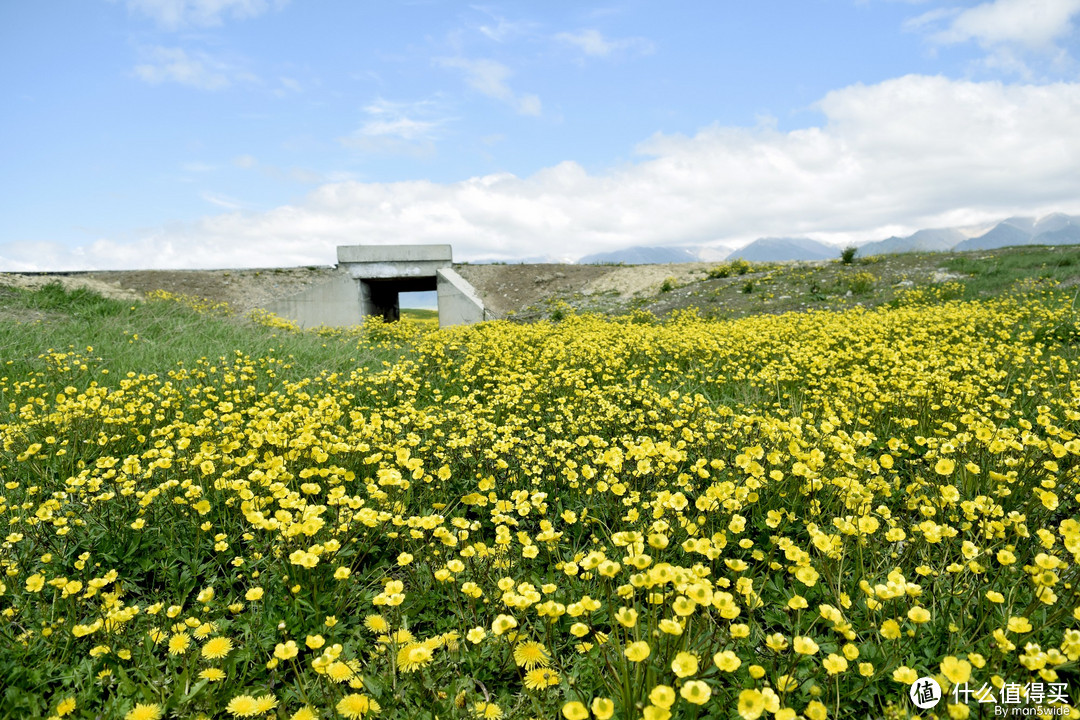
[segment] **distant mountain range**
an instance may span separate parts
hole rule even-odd
[[[1080,244],[1080,216],[1055,213],[1041,218],[1013,217],[1001,221],[989,228],[947,228],[923,229],[903,238],[895,236],[862,244],[857,253],[862,256],[911,252],[931,252],[983,250],[1022,245],[1063,245]],[[806,238],[760,238],[727,254],[713,246],[683,246],[679,247],[639,246],[584,256],[577,263],[616,263],[639,264],[674,263],[731,259],[741,259],[757,262],[806,261],[838,258],[841,247]]]

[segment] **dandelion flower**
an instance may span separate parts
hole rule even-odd
[[[124,716],[124,720],[159,720],[162,715],[162,708],[157,704],[143,704],[139,703]]]
[[[502,717],[503,713],[502,709],[495,703],[481,701],[474,704],[472,710],[474,717],[493,720]]]
[[[559,684],[559,676],[557,672],[547,667],[540,667],[530,670],[525,674],[524,683],[527,689],[534,690],[540,690]]]
[[[308,706],[304,706],[292,715],[288,720],[318,720],[318,713],[312,708]]]
[[[339,683],[348,681],[353,677],[354,672],[347,663],[336,661],[327,666],[327,675],[334,681]]]
[[[202,648],[201,653],[204,658],[211,659],[219,659],[225,657],[234,648],[231,639],[224,637],[216,637],[207,641]]]
[[[380,708],[377,703],[366,695],[353,693],[347,695],[340,700],[336,707],[338,713],[351,720],[355,720],[362,717],[366,714],[376,714]]]
[[[237,696],[231,699],[226,706],[226,710],[231,714],[238,717],[249,717],[258,714],[258,702],[254,697],[245,694]]]
[[[199,674],[199,678],[212,682],[223,680],[226,676],[225,672],[218,668],[209,668],[202,670]]]
[[[278,700],[271,694],[266,694],[255,699],[257,713],[262,714],[274,709],[278,705]]]
[[[423,645],[406,645],[400,649],[397,656],[398,667],[405,672],[411,672],[428,665],[433,661],[433,655],[431,649]]]
[[[168,646],[168,651],[170,655],[176,655],[183,654],[189,647],[192,638],[186,633],[182,632],[174,635],[169,639]]]
[[[515,648],[513,655],[515,663],[520,667],[524,667],[528,670],[532,670],[537,667],[548,667],[550,660],[550,655],[543,644],[533,641],[529,641],[518,644]]]
[[[56,716],[62,717],[71,713],[76,708],[76,699],[73,697],[68,697],[59,703],[56,710]]]

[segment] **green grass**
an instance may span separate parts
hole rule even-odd
[[[131,372],[138,374],[164,373],[181,365],[189,368],[203,360],[233,360],[239,355],[278,357],[280,363],[279,372],[283,380],[295,380],[324,373],[347,372],[359,366],[382,368],[383,361],[395,359],[399,353],[391,349],[359,345],[356,336],[332,336],[267,329],[235,316],[201,313],[172,300],[132,303],[109,299],[87,289],[68,291],[56,282],[35,291],[7,289],[0,293],[0,317],[16,318],[0,324],[0,375],[19,377],[43,369],[47,363],[41,356],[51,350],[73,353],[80,364],[88,363],[122,375]],[[20,322],[20,316],[37,318]]]
[[[402,319],[422,320],[433,321],[438,321],[438,310],[434,309],[410,308],[401,308],[400,315]]]
[[[1080,246],[1034,246],[1021,248],[1010,248],[992,251],[972,252],[950,257],[942,262],[941,266],[952,272],[968,276],[966,282],[970,295],[996,294],[1020,281],[1031,280],[1042,280],[1063,282],[1080,274]]]

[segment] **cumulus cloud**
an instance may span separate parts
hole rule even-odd
[[[444,184],[425,181],[386,183],[344,182],[319,186],[298,203],[263,212],[232,212],[145,234],[133,244],[104,240],[61,257],[50,255],[55,267],[246,267],[333,263],[336,244],[451,243],[457,259],[533,256],[571,257],[633,245],[681,245],[724,241],[734,243],[771,235],[809,235],[821,238],[875,239],[906,230],[982,222],[1016,214],[1038,214],[1054,210],[1080,213],[1080,138],[1074,128],[1080,113],[1080,83],[1033,85],[954,81],[942,77],[908,76],[873,85],[854,85],[828,93],[816,104],[825,120],[818,126],[783,132],[768,124],[757,127],[708,126],[692,136],[658,134],[638,146],[638,160],[604,173],[590,173],[574,162],[561,162],[525,178],[501,173]],[[0,248],[0,266],[20,260]]]
[[[620,52],[632,52],[640,54],[651,54],[654,50],[653,44],[645,38],[635,37],[616,39],[609,39],[595,29],[587,29],[574,33],[564,32],[556,35],[555,40],[577,47],[580,51],[589,56],[600,57],[608,57]]]
[[[272,7],[283,7],[289,0],[217,0],[127,0],[126,4],[130,11],[149,17],[162,27],[173,30],[188,26],[213,26],[220,25],[224,16],[230,16],[237,19],[251,18],[264,13]]]
[[[1066,49],[1061,46],[1061,41],[1075,33],[1074,19],[1080,12],[1080,0],[991,0],[967,9],[937,8],[906,22],[907,29],[923,32],[932,44],[943,46],[974,42],[987,52],[983,64],[990,69],[1030,77],[1034,75],[1029,58],[1049,59],[1052,66],[1065,67],[1071,59]]]
[[[930,38],[937,43],[950,44],[974,41],[987,46],[1009,43],[1017,43],[1032,49],[1045,49],[1073,31],[1072,18],[1080,12],[1080,0],[992,0],[963,11],[954,16],[947,28],[938,31]]]
[[[189,52],[181,48],[172,48],[157,46],[142,50],[143,61],[134,68],[135,75],[147,83],[154,85],[170,82],[205,90],[220,90],[228,87],[236,81],[252,81],[257,79],[251,74],[201,51]]]
[[[464,75],[467,84],[480,93],[508,104],[520,114],[527,115],[541,115],[542,107],[539,97],[534,94],[520,94],[513,91],[507,82],[513,72],[506,66],[496,61],[488,59],[470,59],[458,57],[436,59],[440,66],[461,71]]]

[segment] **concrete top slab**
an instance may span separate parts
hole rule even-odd
[[[451,244],[415,244],[413,245],[361,245],[337,246],[338,263],[348,263],[447,262],[452,262],[452,255]]]

